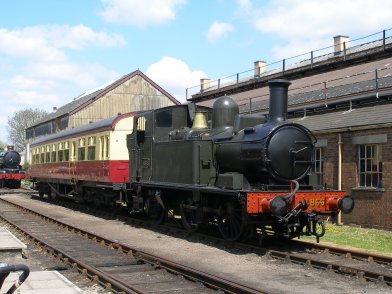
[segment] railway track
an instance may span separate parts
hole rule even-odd
[[[230,242],[208,235],[200,233],[193,233],[191,237],[226,246],[243,250],[247,252],[253,252],[271,258],[303,265],[307,267],[322,269],[340,274],[353,276],[357,277],[359,281],[371,281],[381,283],[392,287],[392,259],[391,257],[355,250],[344,249],[335,247],[293,240],[282,244],[271,244],[261,247],[255,242],[244,243],[236,242]],[[169,226],[155,225],[150,222],[145,220],[119,216],[86,207],[78,204],[60,201],[55,201],[64,206],[96,214],[108,215],[114,217],[119,217],[123,221],[130,223],[130,224],[158,230],[164,230],[178,236],[186,236],[187,234],[185,230],[177,226]]]
[[[228,293],[268,293],[259,289],[255,289],[231,281],[224,278],[194,269],[154,255],[143,252],[87,231],[68,225],[1,198],[0,218],[9,224],[25,236],[31,239],[35,244],[88,278],[92,281],[100,284],[107,289],[115,293],[148,293],[161,291],[180,293],[214,293],[219,290]]]
[[[197,238],[206,240],[229,247],[236,248],[249,252],[253,252],[271,258],[285,261],[334,272],[339,274],[355,276],[360,280],[365,281],[380,282],[392,287],[392,257],[382,255],[353,249],[342,248],[320,244],[295,240],[291,240],[282,244],[276,243],[267,244],[261,247],[255,239],[245,243],[241,242],[231,242],[203,233],[191,233]],[[126,222],[159,230],[163,229],[171,231],[176,235],[187,235],[186,230],[178,226],[169,226],[157,225],[146,220],[115,215]],[[104,211],[96,210],[73,203],[56,200],[56,202],[69,207],[105,215],[114,215]]]

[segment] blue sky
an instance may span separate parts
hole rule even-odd
[[[185,89],[199,84],[200,78],[216,79],[252,69],[254,60],[264,60],[268,63],[299,54],[332,45],[333,36],[342,34],[354,39],[392,27],[392,0],[332,0],[326,1],[298,0],[260,1],[254,0],[49,0],[14,0],[2,1],[0,13],[0,131],[0,140],[8,142],[6,127],[8,117],[18,110],[30,107],[51,111],[53,107],[64,105],[80,94],[139,69],[181,101],[185,101]]]

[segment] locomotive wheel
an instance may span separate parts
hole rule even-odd
[[[228,241],[236,241],[242,237],[244,233],[244,223],[243,210],[241,205],[237,203],[227,202],[229,203],[222,204],[219,208],[221,213],[218,217],[218,227],[221,234],[224,239]]]
[[[199,227],[196,220],[196,210],[189,209],[183,208],[183,205],[193,205],[193,201],[189,198],[185,199],[187,200],[181,202],[180,207],[180,211],[182,223],[185,229],[189,232],[195,232],[198,228]]]
[[[157,224],[163,224],[166,220],[168,212],[167,208],[163,208],[156,200],[154,197],[149,197],[146,203],[145,210],[147,213],[150,219],[151,219]]]
[[[168,210],[165,208],[160,207],[160,208],[152,217],[155,223],[158,224],[162,224],[166,222],[167,214],[168,214]]]

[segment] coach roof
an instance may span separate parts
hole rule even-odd
[[[38,138],[31,143],[31,146],[39,145],[43,143],[47,143],[60,140],[60,139],[73,137],[94,132],[108,130],[113,130],[119,120],[129,117],[134,116],[135,112],[131,113],[127,113],[110,118],[95,122],[75,128],[63,131],[43,137]]]

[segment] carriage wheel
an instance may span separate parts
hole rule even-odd
[[[56,200],[57,196],[57,194],[55,190],[51,188],[50,189],[50,190],[48,194],[48,198],[51,200]]]
[[[185,229],[189,232],[195,232],[198,228],[199,226],[196,220],[196,210],[188,209],[183,207],[183,205],[194,205],[193,201],[189,198],[185,199],[187,200],[181,202],[180,207],[180,211],[182,223]]]
[[[244,220],[243,209],[241,205],[237,203],[228,202],[221,205],[219,209],[221,212],[218,218],[218,227],[221,234],[225,240],[230,241],[236,241],[243,236],[245,224],[244,226]]]

